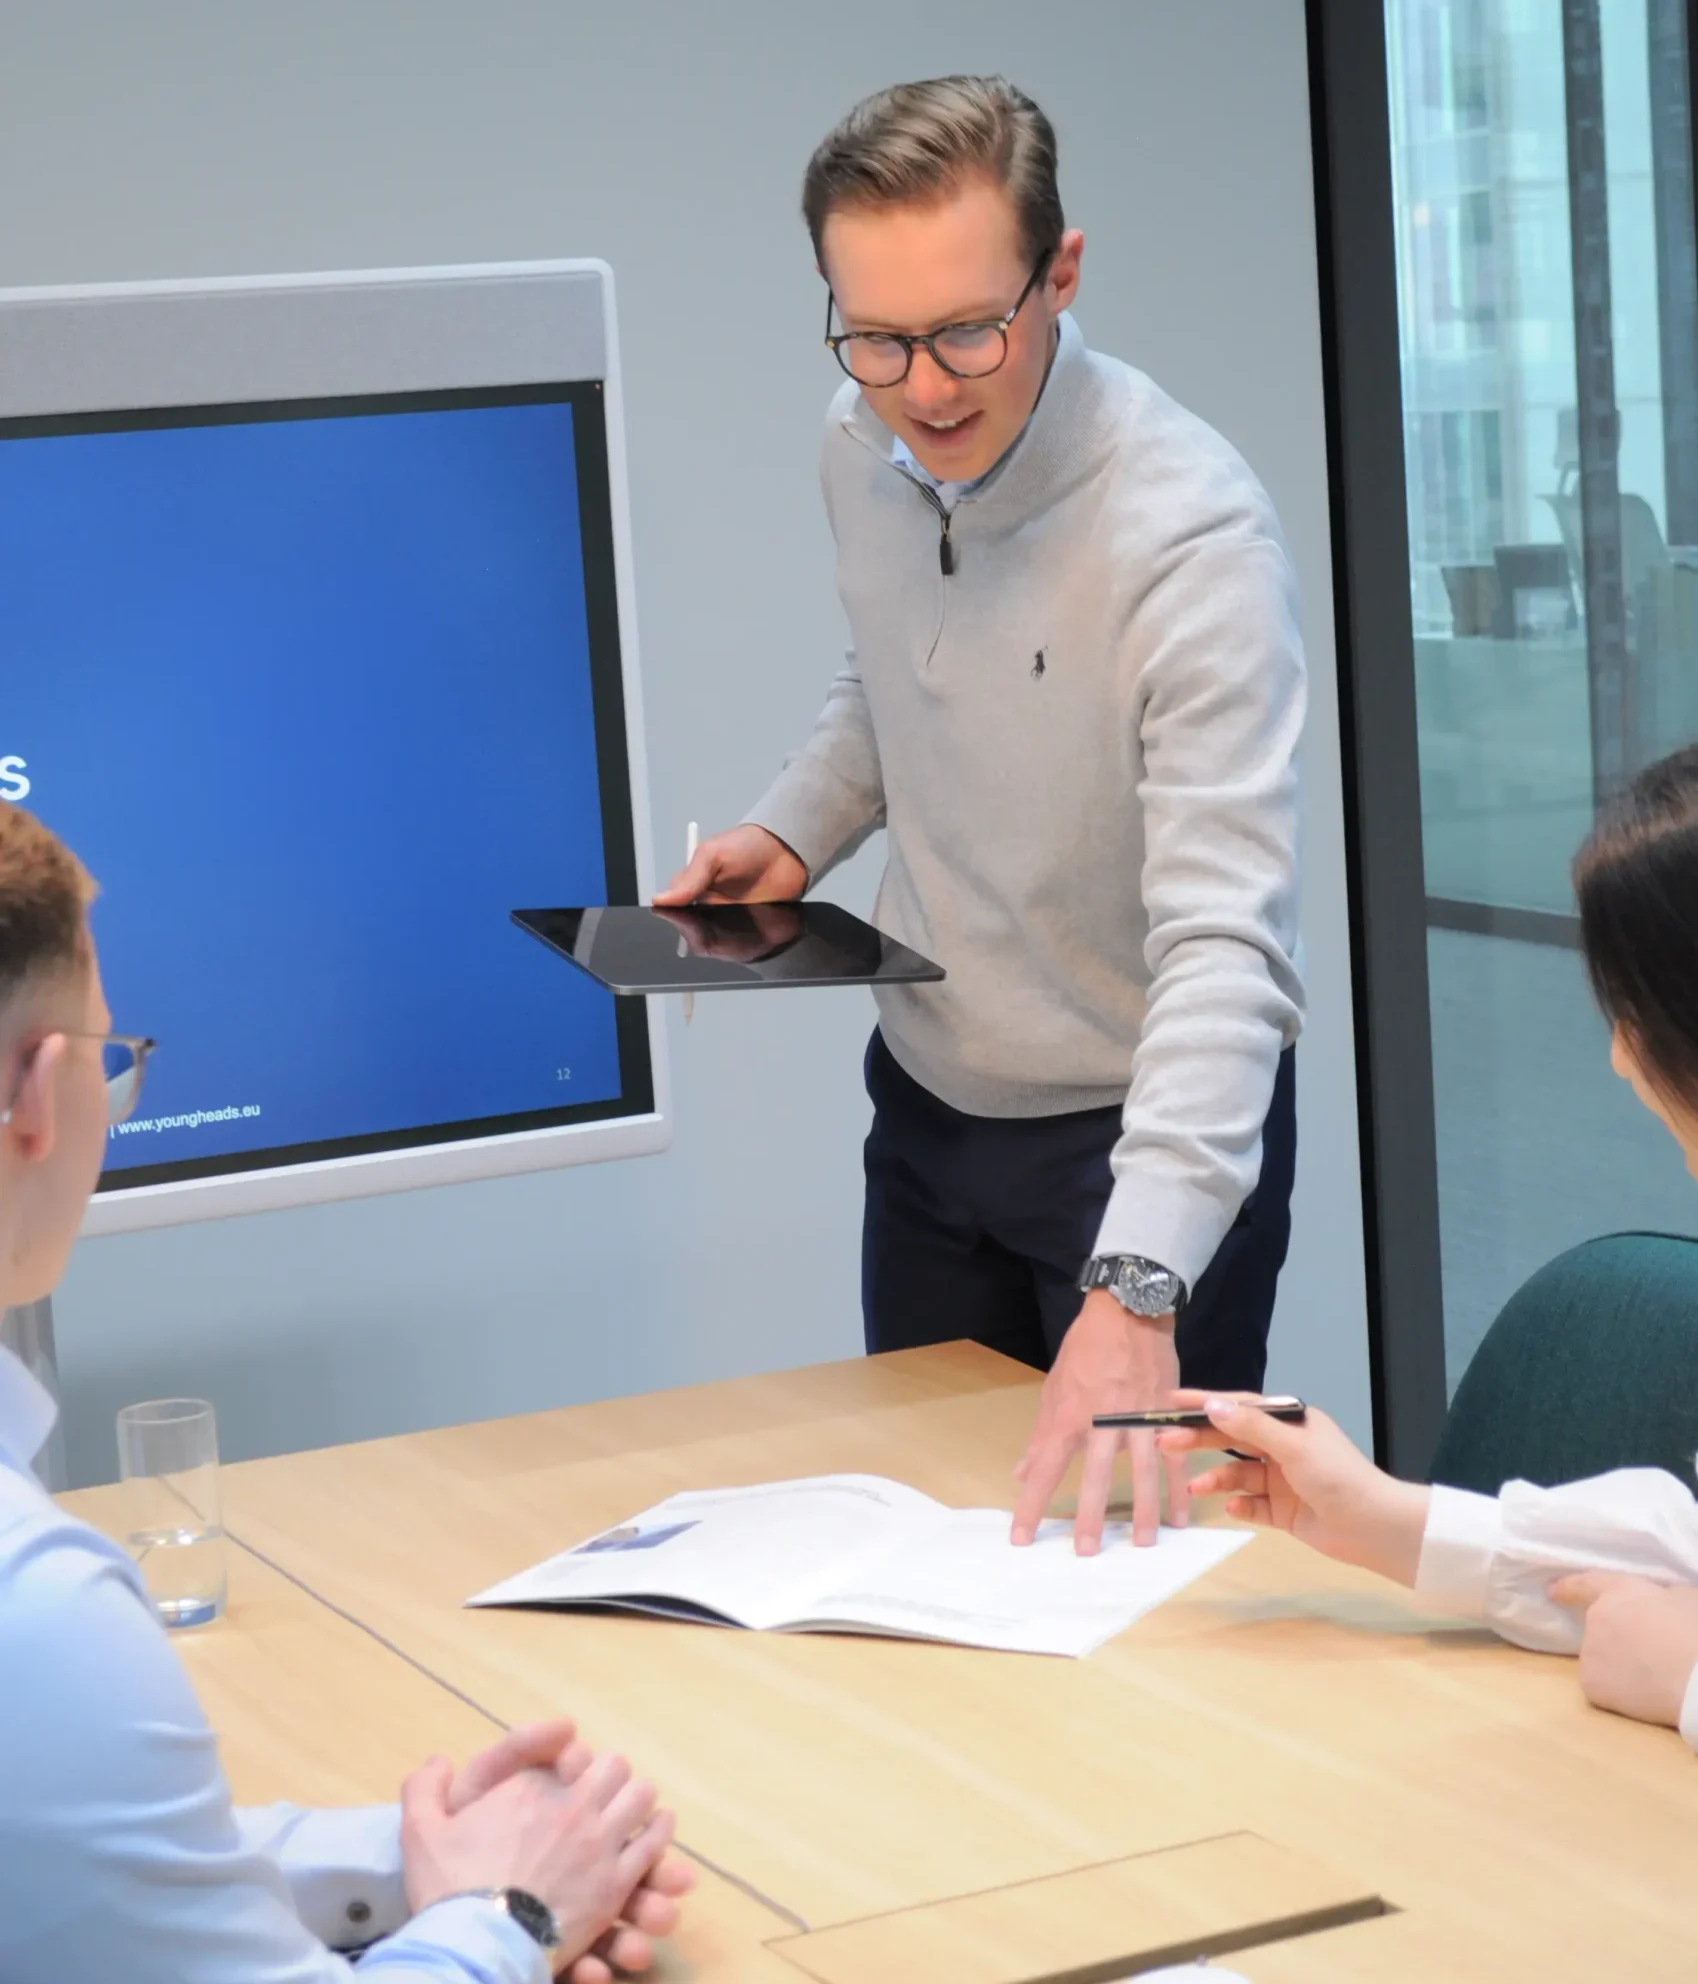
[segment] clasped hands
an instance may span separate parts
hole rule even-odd
[[[556,1970],[572,1984],[610,1984],[615,1974],[641,1973],[653,1965],[656,1940],[671,1934],[694,1874],[669,1848],[675,1828],[672,1813],[658,1809],[654,1785],[635,1779],[623,1757],[593,1754],[567,1719],[517,1728],[457,1773],[446,1759],[434,1756],[410,1776],[402,1788],[401,1844],[407,1898],[414,1913],[468,1890],[515,1887],[533,1894],[553,1909],[563,1935]]]

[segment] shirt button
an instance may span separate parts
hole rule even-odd
[[[363,1900],[356,1899],[347,1905],[346,1914],[349,1923],[358,1927],[362,1927],[371,1921],[372,1913],[371,1905]]]

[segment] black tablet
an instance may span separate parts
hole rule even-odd
[[[830,902],[775,902],[662,908],[632,905],[514,910],[512,920],[611,991],[631,995],[741,989],[933,982],[944,979],[944,969]]]

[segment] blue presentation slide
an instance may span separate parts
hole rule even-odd
[[[391,1133],[610,1101],[621,1092],[612,998],[508,923],[511,908],[607,900],[571,406],[556,402],[0,439],[0,794],[36,810],[83,858],[102,890],[92,916],[115,1028],[159,1040],[137,1116],[112,1138],[111,1172]]]

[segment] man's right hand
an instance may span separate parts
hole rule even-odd
[[[718,903],[799,900],[810,881],[805,865],[787,845],[762,827],[744,824],[703,841],[688,864],[653,899],[657,907],[682,907],[697,902]]]
[[[570,1785],[548,1770],[522,1768],[458,1811],[451,1809],[454,1769],[445,1759],[435,1758],[408,1777],[402,1791],[402,1850],[408,1901],[415,1912],[468,1891],[516,1886],[536,1896],[554,1911],[564,1940],[555,1960],[559,1971],[577,1966],[618,1922],[632,1895],[650,1879],[662,1860],[675,1828],[672,1813],[657,1810],[654,1786],[633,1779],[623,1758],[604,1756],[593,1760]]]

